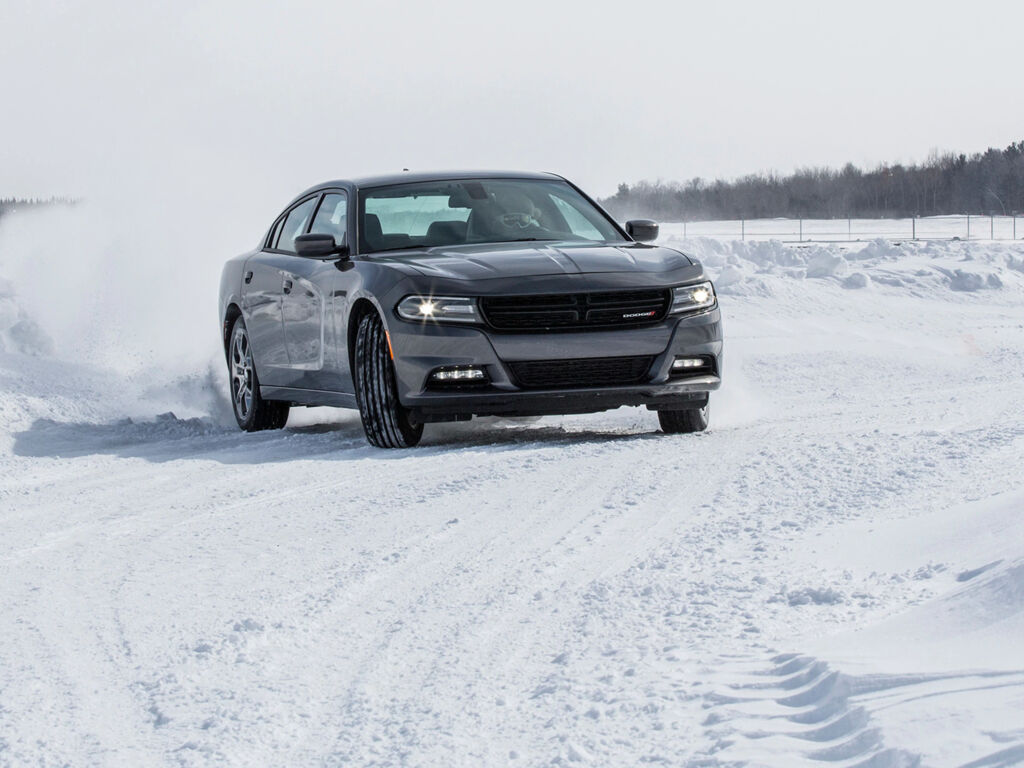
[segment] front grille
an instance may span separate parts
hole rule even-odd
[[[664,318],[669,308],[670,294],[669,289],[644,289],[640,290],[591,293],[494,297],[483,297],[480,301],[483,317],[493,329],[501,331],[540,331],[586,329],[608,329],[634,327],[657,322]]]
[[[632,356],[559,360],[523,361],[509,363],[514,380],[521,388],[542,388],[587,387],[636,384],[645,379],[655,356]]]

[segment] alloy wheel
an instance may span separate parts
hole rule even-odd
[[[251,349],[246,331],[243,326],[237,326],[233,335],[231,349],[231,383],[233,404],[239,420],[244,421],[248,418],[252,408],[254,391],[253,384],[253,363]]]

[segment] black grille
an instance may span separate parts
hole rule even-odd
[[[508,363],[515,381],[521,388],[542,388],[585,387],[634,384],[644,380],[655,356],[622,357],[590,358],[567,360],[524,361]]]
[[[493,329],[505,331],[534,331],[633,327],[661,321],[669,309],[670,293],[669,289],[646,289],[642,290],[589,293],[495,297],[482,297],[481,308],[485,319]]]

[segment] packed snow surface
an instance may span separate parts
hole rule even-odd
[[[366,446],[355,413],[325,410],[296,411],[284,432],[242,435],[226,416],[213,310],[208,309],[210,367],[169,360],[146,338],[165,338],[181,294],[150,296],[150,314],[123,311],[116,297],[79,315],[92,330],[80,339],[66,315],[52,323],[0,232],[0,403],[0,765],[145,766],[550,766],[1008,766],[1024,762],[1024,254],[1022,246],[969,243],[791,247],[776,243],[674,242],[703,259],[718,282],[727,335],[725,387],[712,398],[712,430],[692,437],[660,435],[654,414],[638,409],[525,422],[487,420],[429,428],[421,449],[391,453]],[[115,366],[88,339],[120,340],[132,359]]]

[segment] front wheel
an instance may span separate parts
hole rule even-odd
[[[701,432],[707,429],[709,422],[709,401],[702,408],[681,410],[659,410],[658,415],[661,428],[666,433],[672,434]]]
[[[290,409],[289,403],[264,400],[260,394],[259,381],[254,363],[250,341],[243,318],[239,317],[234,322],[230,338],[228,360],[232,405],[236,420],[240,428],[248,432],[284,428]]]
[[[416,446],[422,437],[423,425],[412,422],[408,410],[398,402],[395,372],[390,351],[390,345],[381,319],[374,312],[361,317],[356,339],[354,375],[357,401],[365,434],[370,444],[382,448],[404,448]]]

